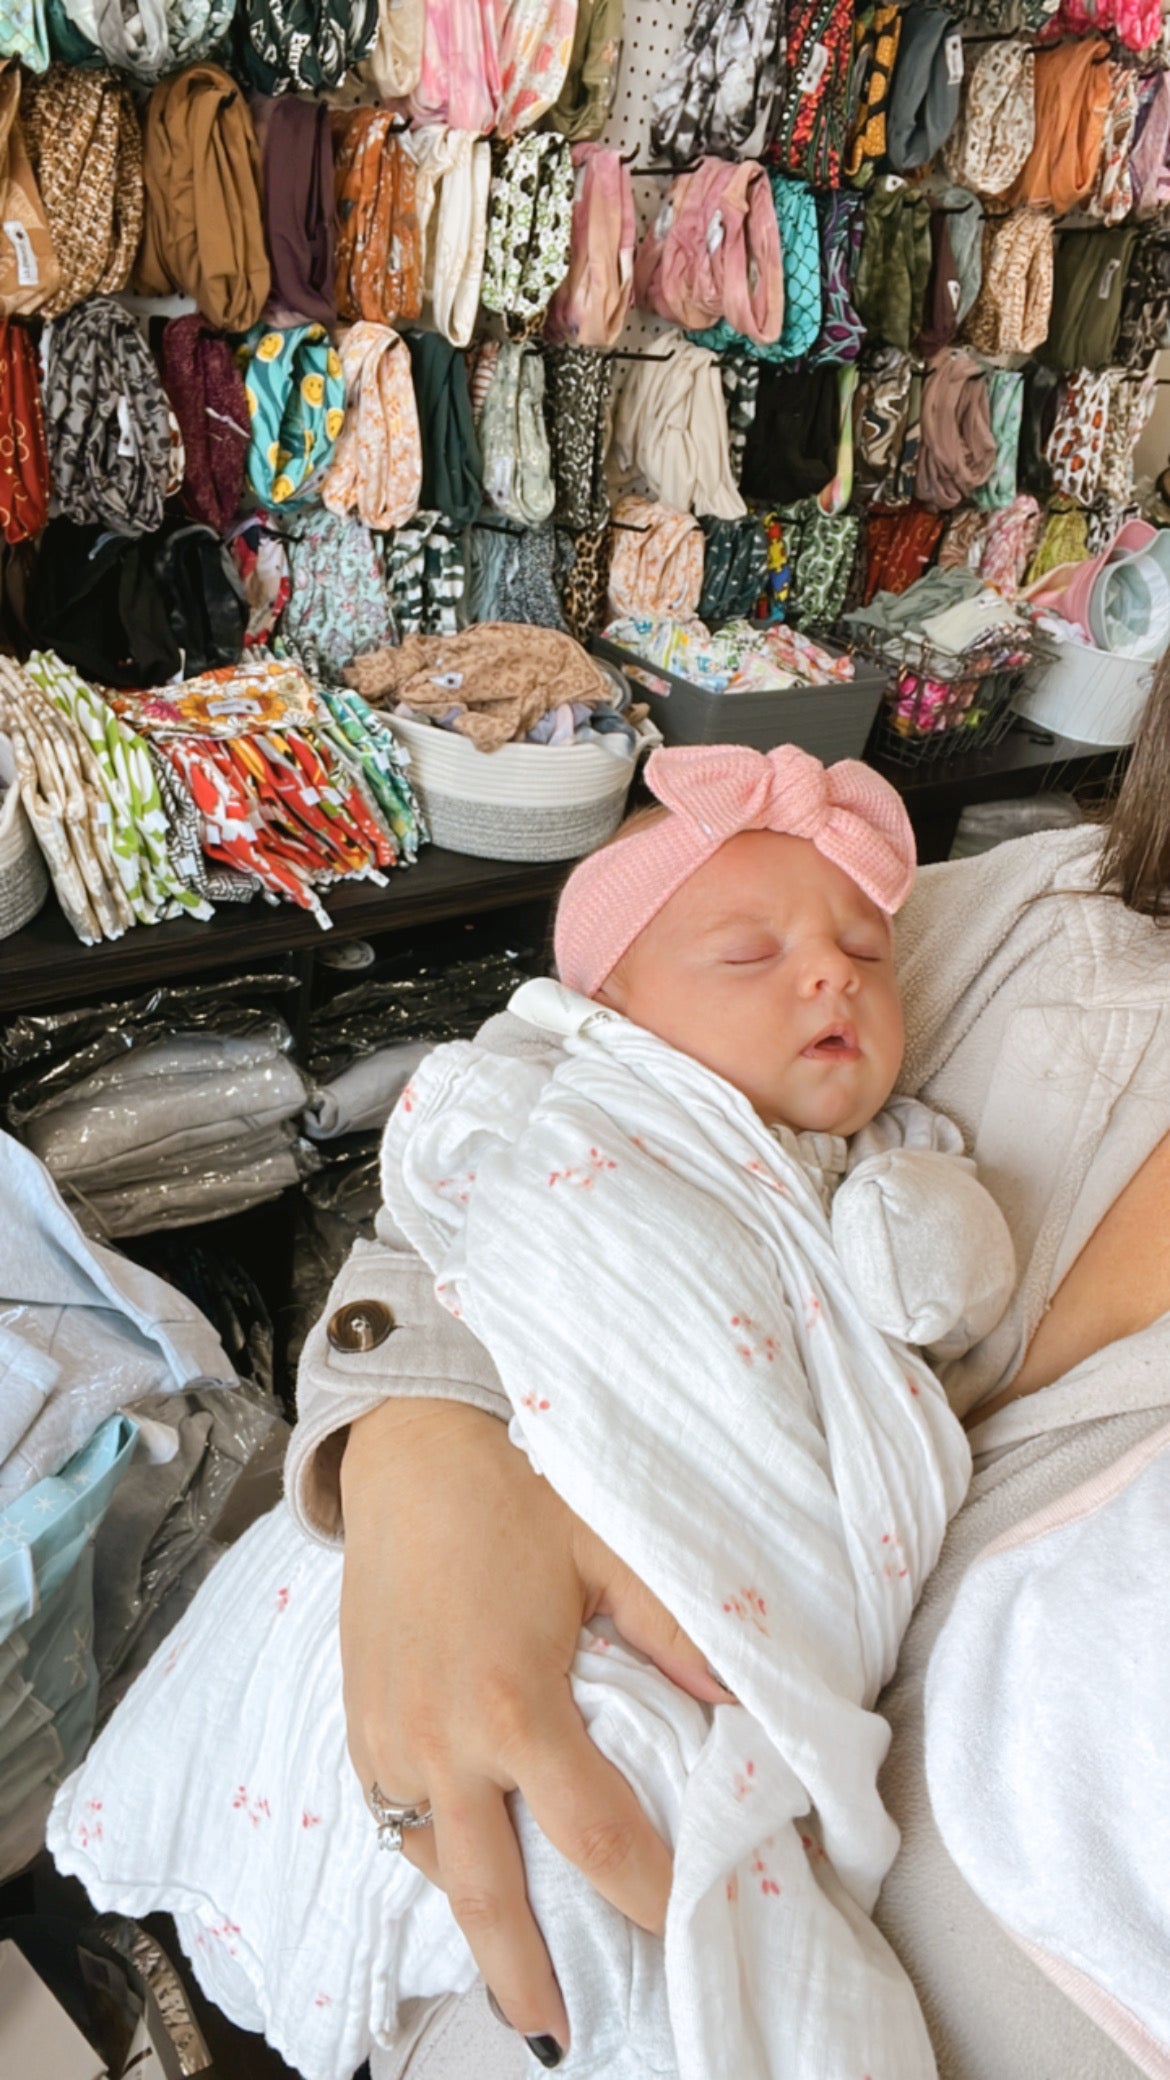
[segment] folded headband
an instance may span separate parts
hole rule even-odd
[[[767,754],[743,746],[681,747],[655,750],[644,769],[647,786],[672,814],[587,856],[569,878],[558,906],[555,937],[556,965],[561,982],[583,995],[593,996],[637,937],[679,888],[731,838],[744,831],[765,830],[809,839],[823,856],[839,867],[886,913],[896,912],[910,891],[915,875],[915,843],[908,815],[894,787],[860,761],[846,760],[829,767],[796,746],[786,744]]]

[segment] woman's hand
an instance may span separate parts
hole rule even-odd
[[[670,1856],[622,1775],[593,1745],[572,1700],[569,1677],[581,1624],[601,1611],[612,1615],[623,1635],[692,1696],[711,1703],[728,1701],[697,1649],[651,1593],[588,1531],[511,1443],[500,1420],[459,1403],[395,1399],[352,1426],[340,1477],[346,1541],[341,1617],[341,1646],[350,1755],[365,1792],[375,1781],[391,1800],[432,1802],[433,1828],[408,1833],[403,1852],[444,1889],[485,1979],[511,2023],[526,2036],[550,2035],[568,2048],[567,2017],[548,1956],[527,1902],[521,1857],[504,1794],[519,1789],[547,1838],[622,1912],[648,1930],[663,1928],[671,1871]]]

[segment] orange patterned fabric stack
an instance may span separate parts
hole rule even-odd
[[[390,325],[419,318],[422,307],[421,241],[416,203],[416,170],[414,158],[395,128],[396,119],[387,109],[361,108],[336,119],[334,146],[338,228],[336,292],[340,315]]]

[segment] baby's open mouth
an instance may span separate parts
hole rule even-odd
[[[860,1052],[856,1030],[849,1023],[836,1023],[826,1027],[802,1051],[803,1058],[818,1060],[854,1060],[859,1058]]]

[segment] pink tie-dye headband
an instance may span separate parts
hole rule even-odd
[[[765,830],[809,839],[824,857],[840,867],[883,910],[892,915],[907,897],[915,875],[915,843],[909,819],[897,791],[870,767],[851,759],[829,767],[794,745],[784,745],[766,755],[743,746],[681,747],[655,750],[644,769],[648,787],[672,814],[586,857],[569,878],[558,907],[555,938],[557,973],[566,987],[592,997],[637,937],[673,895],[728,840],[744,831]]]

